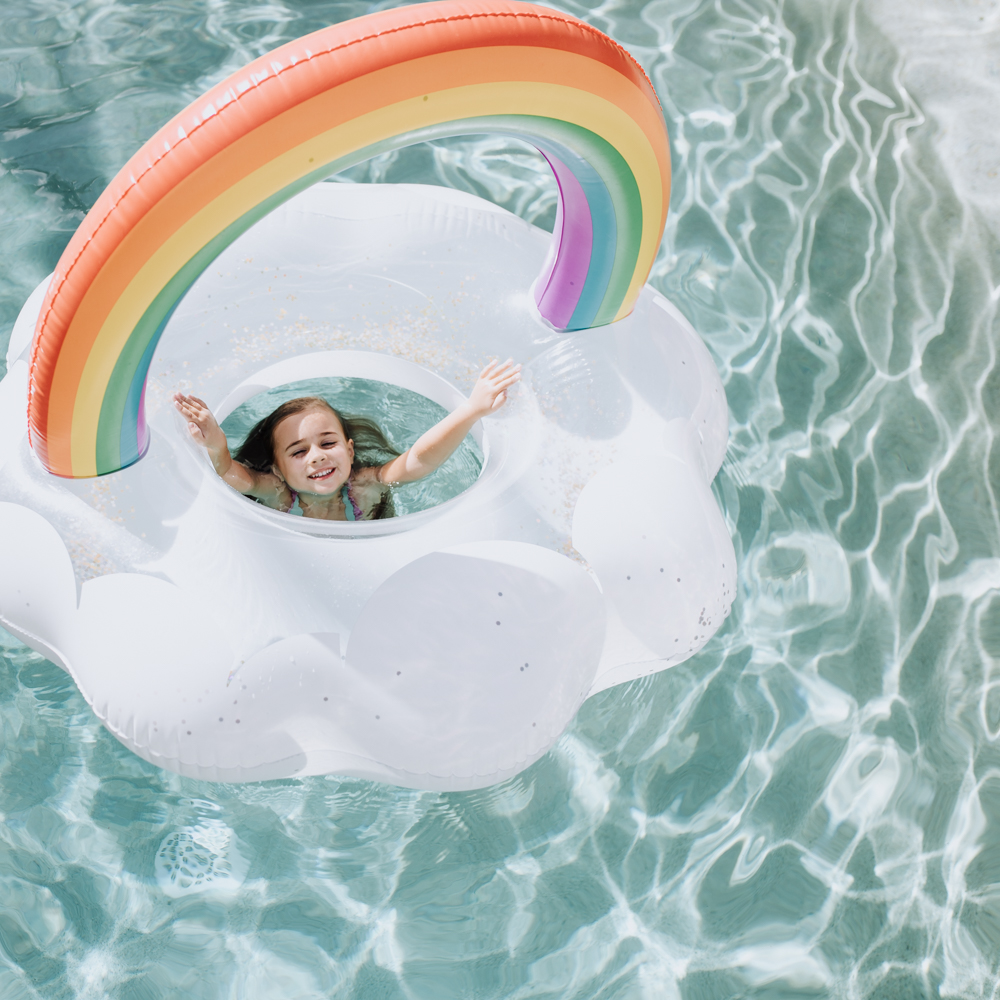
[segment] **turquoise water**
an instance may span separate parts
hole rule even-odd
[[[304,396],[321,396],[345,416],[361,416],[374,421],[389,442],[400,453],[408,448],[426,431],[447,415],[447,410],[421,394],[387,383],[365,379],[329,377],[293,382],[252,397],[236,408],[222,423],[231,450],[234,454],[252,427],[286,401]],[[481,471],[483,456],[474,439],[469,434],[453,455],[431,475],[417,482],[392,487],[393,506],[398,516],[431,508],[457,496],[473,484]],[[360,449],[356,452],[358,461],[371,465],[385,463],[392,454]]]
[[[657,85],[673,135],[674,191],[664,247],[652,278],[704,335],[724,377],[732,415],[731,447],[715,489],[733,528],[741,590],[726,628],[687,664],[592,698],[553,751],[518,778],[483,792],[431,795],[331,777],[231,787],[179,779],[135,759],[99,726],[64,673],[8,638],[0,662],[0,997],[289,1000],[294,998],[575,1000],[996,997],[1000,983],[1000,558],[997,330],[1000,242],[953,186],[932,142],[941,128],[900,84],[901,55],[855,3],[661,1],[569,8],[628,45]],[[216,79],[283,40],[371,8],[357,3],[8,0],[0,24],[0,315],[3,343],[19,304],[49,269],[88,205],[143,138]],[[499,139],[468,139],[392,154],[354,170],[352,180],[442,182],[484,195],[545,226],[553,222],[554,188],[534,153]]]

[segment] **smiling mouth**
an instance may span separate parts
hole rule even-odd
[[[334,474],[336,470],[332,468],[326,468],[308,476],[309,479],[314,481],[323,480]]]

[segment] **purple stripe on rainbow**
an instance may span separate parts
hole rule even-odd
[[[136,451],[140,456],[145,453],[149,442],[149,436],[146,418],[145,405],[145,399],[147,384],[144,380],[139,403],[136,425]]]
[[[589,202],[581,184],[567,164],[549,152],[542,152],[556,179],[560,194],[554,234],[552,263],[543,283],[539,283],[536,299],[540,312],[557,328],[566,328],[580,299],[586,280],[591,258],[593,243],[593,224]]]

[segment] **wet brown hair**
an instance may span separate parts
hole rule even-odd
[[[401,454],[388,440],[376,423],[368,418],[343,415],[324,398],[315,396],[290,399],[279,406],[270,414],[254,425],[233,457],[238,462],[258,472],[270,472],[275,462],[274,432],[280,422],[289,416],[315,409],[324,409],[332,413],[339,421],[346,439],[353,441],[355,446],[353,470],[382,464]]]

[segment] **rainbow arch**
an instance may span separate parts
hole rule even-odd
[[[379,153],[436,137],[501,132],[529,141],[543,154],[557,178],[560,195],[551,260],[535,287],[540,313],[558,329],[579,330],[612,322],[629,314],[654,262],[665,224],[670,182],[669,148],[662,111],[650,83],[634,60],[606,35],[577,19],[528,3],[445,0],[370,14],[308,35],[263,56],[210,90],[160,130],[126,164],[88,213],[58,263],[38,320],[31,354],[28,417],[31,445],[49,472],[74,479],[111,473],[137,462],[149,444],[143,409],[146,377],[158,339],[178,302],[216,256],[265,214],[311,184]]]

